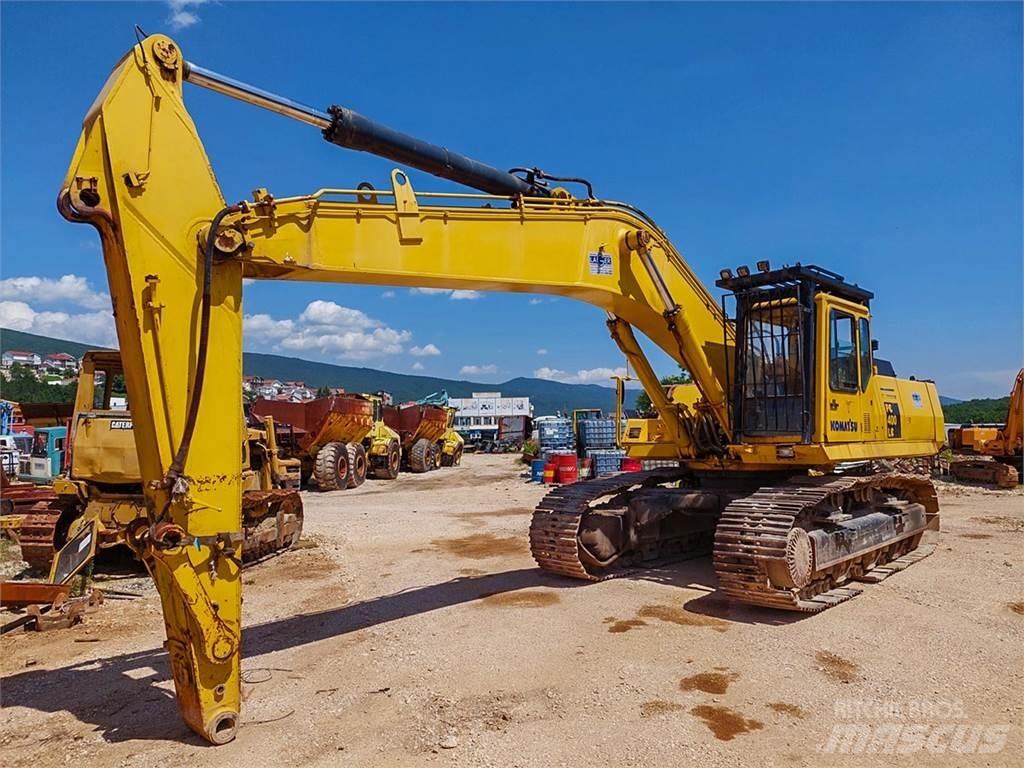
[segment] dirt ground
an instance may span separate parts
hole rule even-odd
[[[544,489],[525,482],[509,456],[468,456],[460,468],[369,483],[353,491],[305,495],[307,536],[317,545],[283,555],[245,572],[244,725],[233,744],[210,748],[182,725],[174,702],[157,596],[106,604],[75,629],[46,633],[14,632],[0,639],[2,662],[0,753],[5,766],[243,766],[264,765],[653,766],[690,764],[718,766],[1021,765],[1024,664],[1024,495],[941,484],[943,536],[937,553],[848,602],[811,618],[731,605],[718,597],[708,557],[591,586],[546,576],[535,568],[526,546],[530,513]],[[870,726],[873,739],[895,724],[898,739],[874,754],[862,743],[834,741],[848,727]]]

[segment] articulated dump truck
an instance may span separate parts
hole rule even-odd
[[[303,481],[312,480],[320,491],[339,490],[361,486],[370,472],[378,479],[395,479],[399,474],[401,462],[401,446],[399,436],[386,422],[381,413],[385,407],[379,397],[353,394],[345,394],[319,398],[303,402],[290,402],[260,399],[253,402],[250,413],[259,418],[271,416],[280,427],[279,440],[285,453],[301,462]]]
[[[144,497],[131,412],[111,409],[113,378],[123,372],[118,352],[90,351],[84,356],[71,423],[70,458],[66,470],[53,481],[52,496],[31,506],[21,518],[17,534],[23,558],[35,570],[50,573],[50,581],[56,580],[57,561],[63,546],[82,541],[85,529],[93,528],[90,536],[103,549],[126,545],[135,550],[142,546],[149,527],[149,516]],[[298,463],[281,459],[277,454],[273,421],[268,419],[260,428],[247,428],[239,438],[242,445],[242,563],[248,563],[293,546],[301,535],[303,519],[302,501],[296,489],[298,484]]]
[[[383,415],[385,423],[400,435],[405,467],[414,473],[421,473],[447,466],[456,466],[460,463],[463,450],[463,439],[452,427],[454,410],[443,406],[418,404],[410,402],[395,406],[383,406]]]

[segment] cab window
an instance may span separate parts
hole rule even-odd
[[[860,387],[861,391],[866,391],[869,383],[872,372],[871,346],[869,322],[867,318],[861,318],[859,322],[860,378]]]
[[[858,387],[857,352],[855,341],[855,320],[853,316],[833,309],[830,315],[830,382],[832,390],[841,391],[856,391]]]

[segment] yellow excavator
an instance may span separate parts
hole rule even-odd
[[[100,234],[132,413],[149,523],[132,541],[161,593],[169,653],[180,709],[187,724],[212,743],[225,743],[237,734],[240,705],[240,429],[243,278],[544,293],[583,301],[606,310],[608,330],[656,407],[660,432],[682,466],[620,475],[552,490],[534,512],[529,535],[534,559],[547,571],[594,582],[701,547],[711,547],[720,590],[735,600],[790,610],[816,612],[858,594],[851,580],[879,580],[928,553],[921,539],[939,526],[935,489],[926,478],[873,471],[872,460],[935,455],[943,440],[941,407],[933,383],[885,375],[874,362],[869,291],[814,266],[723,270],[719,283],[736,307],[730,318],[657,225],[631,204],[599,199],[583,179],[554,177],[537,169],[500,170],[385,127],[343,106],[317,110],[228,78],[186,61],[176,41],[160,35],[143,38],[120,60],[89,110],[57,204],[66,220],[93,225]],[[473,192],[417,193],[403,170],[392,171],[387,189],[363,184],[283,198],[257,188],[251,200],[225,203],[182,95],[187,82],[309,124],[334,144],[375,154],[473,188]],[[693,387],[669,401],[637,339],[635,329],[693,374]],[[558,185],[580,186],[581,197]]]
[[[994,484],[1002,488],[1015,488],[1024,476],[1024,368],[1016,376],[1009,398],[1007,413],[1002,426],[980,426],[968,425],[949,429],[946,442],[955,454],[949,466],[950,473],[955,479]]]

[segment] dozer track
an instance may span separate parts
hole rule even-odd
[[[862,590],[845,584],[849,581],[877,582],[933,553],[935,542],[919,546],[926,532],[938,529],[938,505],[934,487],[925,477],[897,474],[877,474],[864,477],[822,478],[801,478],[773,487],[766,487],[728,504],[716,529],[713,561],[720,589],[728,597],[750,604],[779,609],[815,613],[855,597]],[[873,505],[872,510],[888,515],[893,529],[885,536],[845,542],[842,511],[856,504]],[[841,545],[822,551],[810,539],[814,536],[836,537]],[[834,510],[833,517],[821,517],[828,509]]]
[[[684,479],[687,475],[676,467],[618,474],[603,478],[560,486],[549,492],[538,505],[533,514],[530,529],[530,541],[532,557],[541,569],[564,576],[597,582],[623,575],[629,570],[620,566],[607,568],[597,568],[583,562],[578,538],[584,517],[591,509],[591,504],[603,498],[617,495],[631,490]]]
[[[27,562],[31,569],[45,573],[49,572],[51,563],[55,553],[54,542],[57,526],[64,509],[49,501],[41,501],[33,505],[23,517],[17,532],[17,537],[20,547],[22,559]]]
[[[301,497],[297,491],[276,489],[263,491],[244,491],[242,507],[244,535],[242,557],[243,565],[249,565],[289,549],[296,544],[301,536],[303,524],[303,507]],[[49,573],[54,554],[58,525],[66,507],[50,502],[39,502],[23,517],[18,534],[22,558],[33,570]]]
[[[730,598],[759,606],[814,613],[854,597],[861,589],[846,584],[850,581],[877,582],[931,554],[936,544],[921,542],[926,534],[938,527],[938,502],[932,482],[920,476],[889,473],[857,477],[801,477],[734,498],[725,505],[714,532],[713,562],[722,592]],[[671,468],[624,474],[555,488],[542,499],[533,515],[530,530],[531,552],[539,567],[552,573],[595,582],[626,575],[636,558],[626,558],[610,567],[595,567],[580,539],[585,516],[594,510],[598,500],[688,478],[687,472]],[[664,554],[684,556],[702,553],[705,538],[699,526],[689,536],[673,542]],[[857,523],[868,523],[858,532]],[[855,506],[855,515],[845,513]],[[815,551],[823,560],[816,562]]]

